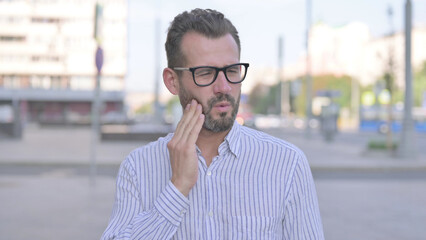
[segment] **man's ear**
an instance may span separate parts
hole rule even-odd
[[[163,80],[165,85],[170,92],[174,95],[178,95],[179,91],[179,82],[177,74],[170,68],[165,68],[163,71]]]

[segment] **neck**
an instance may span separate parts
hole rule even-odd
[[[207,166],[209,166],[212,161],[213,157],[217,156],[218,154],[218,149],[220,145],[224,140],[227,134],[229,133],[230,129],[226,131],[216,133],[211,131],[204,128],[200,131],[200,133],[196,143],[200,150],[201,150],[202,154],[206,161]]]

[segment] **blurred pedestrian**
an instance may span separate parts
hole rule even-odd
[[[165,46],[169,66],[163,70],[163,80],[170,93],[178,95],[183,109],[183,115],[174,133],[133,151],[121,165],[117,180],[116,198],[109,224],[101,239],[324,239],[316,192],[311,172],[304,153],[292,144],[238,124],[235,120],[239,105],[242,83],[245,78],[249,64],[240,62],[241,47],[238,32],[231,22],[220,11],[196,9],[177,15],[170,25]]]

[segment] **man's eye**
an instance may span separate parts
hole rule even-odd
[[[227,70],[228,73],[239,73],[239,67],[237,66],[229,68]]]
[[[208,76],[212,74],[213,74],[213,70],[211,69],[199,69],[198,71],[197,69],[196,75],[201,77],[202,76]]]

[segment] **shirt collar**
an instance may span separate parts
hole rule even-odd
[[[224,144],[225,143],[228,147],[229,149],[237,158],[240,154],[241,148],[240,141],[241,143],[240,139],[241,125],[237,122],[235,121],[230,131],[225,138]]]

